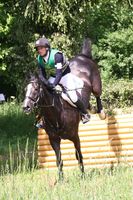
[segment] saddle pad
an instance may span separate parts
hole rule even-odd
[[[84,84],[83,80],[82,80],[78,77],[74,76],[76,75],[71,74],[71,76],[74,81],[75,84],[73,89],[72,87],[72,89],[76,90],[79,94],[80,96],[81,94],[81,92]],[[56,88],[56,90],[61,92],[61,94],[62,98],[66,101],[71,105],[74,107],[77,107],[71,100],[67,94],[63,92],[60,85],[57,85]],[[54,77],[51,77],[47,80],[51,83],[53,83],[55,79]],[[69,88],[68,89],[69,91]]]
[[[61,94],[62,98],[66,101],[71,105],[74,107],[77,107],[70,99],[67,95],[67,94],[62,92]]]

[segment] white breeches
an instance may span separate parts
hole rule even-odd
[[[77,102],[78,98],[76,91],[78,91],[81,95],[81,91],[83,87],[84,83],[80,78],[76,76],[71,73],[67,73],[69,74],[64,75],[61,79],[59,83],[62,84],[67,91],[67,93],[69,97],[73,103]],[[52,83],[53,83],[55,79],[56,78],[51,77],[47,80]]]

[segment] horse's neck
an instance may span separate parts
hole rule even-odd
[[[43,89],[42,92],[42,96],[41,100],[43,103],[44,104],[47,106],[47,105],[52,104],[53,98],[54,95],[48,91],[46,87],[41,88]]]
[[[62,106],[60,105],[62,104],[61,100],[59,96],[55,94],[53,94],[47,91],[47,89],[43,91],[44,93],[41,99],[40,106],[40,114],[43,116],[47,126],[47,128],[52,126],[56,130],[57,126],[58,128],[61,121]]]
[[[48,91],[46,87],[43,87],[42,90],[42,92],[40,100],[40,105],[42,105],[42,107],[47,108],[54,107],[57,112],[58,110],[58,109],[60,106],[61,102],[59,96],[49,91]]]

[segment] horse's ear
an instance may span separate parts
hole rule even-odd
[[[34,74],[35,78],[39,79],[39,75],[38,71],[34,71],[36,72]]]
[[[32,81],[36,78],[38,77],[35,75],[35,72],[29,71],[26,75],[26,80],[27,82]]]
[[[31,73],[27,73],[25,77],[26,82],[28,82],[31,78],[31,76],[32,78]]]
[[[26,76],[28,78],[26,79],[31,79],[33,76],[33,72],[31,71],[29,71]]]

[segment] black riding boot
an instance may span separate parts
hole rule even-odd
[[[81,115],[81,117],[83,124],[87,123],[90,119],[90,116],[85,108],[85,107],[82,101],[78,99],[77,103],[76,101],[75,104],[79,110]]]

